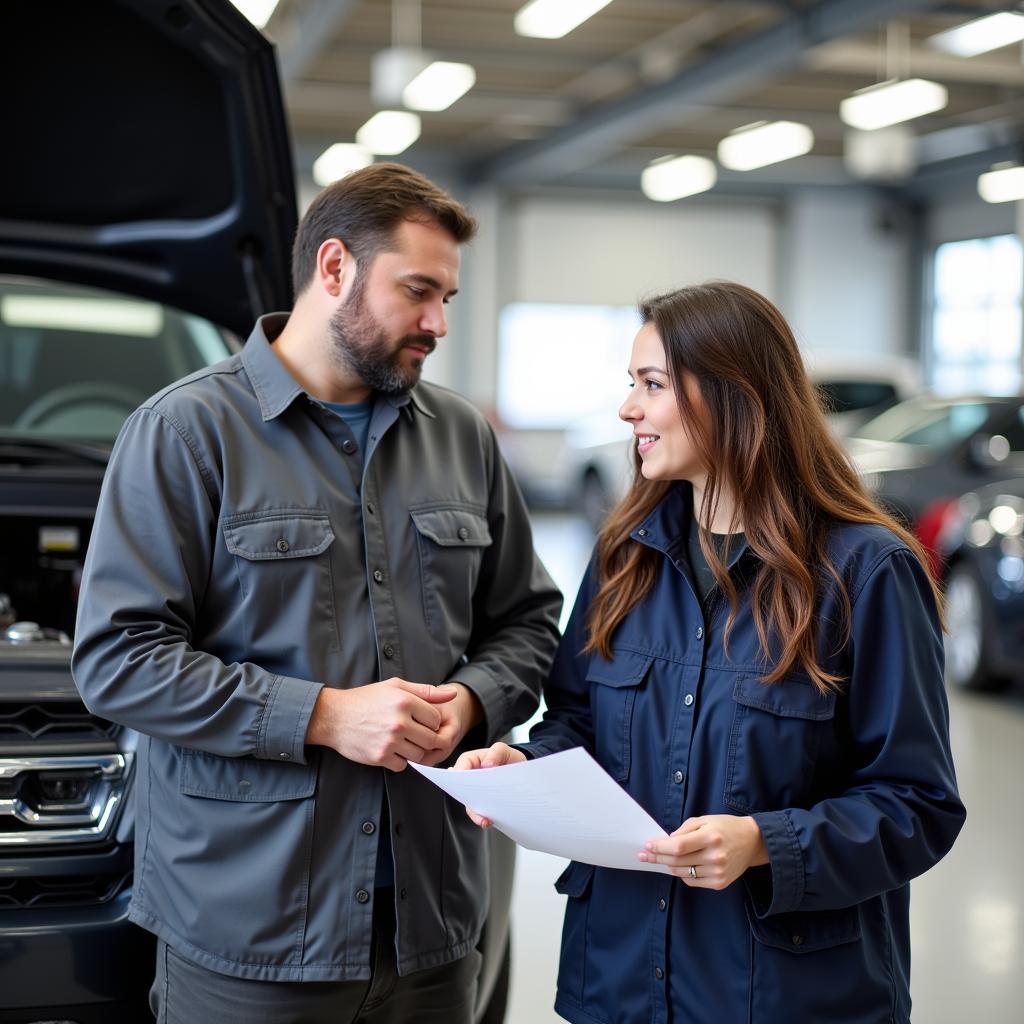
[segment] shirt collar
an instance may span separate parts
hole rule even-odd
[[[266,314],[258,319],[242,351],[241,359],[254,389],[264,422],[274,419],[287,409],[296,398],[307,394],[274,353],[270,345],[280,335],[290,315],[284,312]],[[414,390],[398,395],[384,395],[378,396],[398,410],[410,404],[429,417],[436,419],[436,415]]]

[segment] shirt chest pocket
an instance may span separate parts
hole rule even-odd
[[[589,665],[586,677],[589,684],[594,728],[595,757],[616,781],[623,782],[629,778],[631,762],[631,735],[634,709],[638,692],[648,674],[653,660],[651,656],[635,652],[615,651],[610,662],[596,655]]]
[[[328,513],[314,509],[280,508],[225,517],[222,528],[226,547],[235,558],[250,645],[256,649],[275,644],[291,648],[298,638],[308,637],[312,643],[335,651],[339,645],[329,548],[335,539]]]
[[[472,622],[472,604],[485,552],[493,541],[483,509],[460,505],[445,504],[410,508],[410,515],[415,529],[424,616],[428,631],[446,644],[453,643],[459,650],[467,643]]]
[[[724,802],[731,809],[742,814],[802,805],[813,788],[815,767],[823,734],[831,728],[835,714],[836,694],[823,695],[810,681],[794,677],[772,684],[763,684],[757,676],[740,676],[735,682],[733,694],[733,715],[728,750]]]

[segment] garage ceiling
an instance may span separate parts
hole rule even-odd
[[[817,141],[809,155],[744,174],[722,171],[716,191],[737,192],[853,182],[843,163],[844,127],[838,116],[838,103],[852,92],[887,77],[886,39],[909,39],[894,51],[901,76],[931,78],[949,87],[949,105],[942,112],[907,123],[917,137],[918,170],[904,188],[925,190],[975,175],[997,160],[1018,158],[1024,120],[1024,67],[1019,44],[967,59],[943,54],[924,44],[925,38],[977,16],[1013,6],[976,0],[952,4],[910,0],[719,0],[713,3],[678,0],[616,0],[560,40],[532,39],[516,35],[512,19],[525,0],[392,0],[350,0],[282,0],[265,31],[277,43],[300,171],[307,176],[313,159],[330,143],[352,141],[357,128],[379,109],[371,97],[370,78],[373,55],[421,30],[423,47],[439,59],[468,62],[477,70],[476,86],[446,111],[422,114],[422,138],[399,159],[434,173],[513,187],[560,186],[639,188],[639,173],[650,160],[671,153],[714,157],[717,144],[732,129],[763,119],[790,119],[810,125]]]

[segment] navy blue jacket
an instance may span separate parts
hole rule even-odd
[[[822,695],[799,670],[771,686],[761,681],[764,665],[748,601],[758,559],[744,545],[729,568],[740,595],[740,609],[725,650],[722,637],[729,604],[720,596],[705,620],[688,577],[685,550],[691,491],[681,483],[631,536],[663,554],[652,591],[616,629],[612,660],[579,653],[585,642],[585,613],[595,591],[594,567],[588,570],[546,688],[547,713],[523,748],[534,757],[581,745],[670,833],[688,817],[710,814],[754,815],[771,859],[721,892],[690,888],[667,875],[571,864],[555,885],[567,897],[556,1010],[571,1021],[694,1024],[787,1024],[904,1022],[909,1020],[909,880],[930,868],[949,850],[964,821],[949,746],[941,634],[927,578],[918,560],[895,535],[881,527],[837,524],[829,544],[852,601],[852,635],[845,645],[836,589],[826,588],[820,605],[818,652],[823,666],[846,677],[841,694]]]

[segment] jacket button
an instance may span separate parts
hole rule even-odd
[[[341,446],[342,450],[347,454],[352,454],[356,449],[356,443],[350,439],[346,439]]]
[[[375,827],[374,823],[370,821],[367,821],[362,824],[361,828],[364,834],[370,835],[375,832]]]
[[[696,630],[696,639],[700,640],[703,638],[704,632],[703,627],[699,626]]]
[[[287,552],[290,548],[288,541],[281,537],[276,543],[276,547],[279,552],[283,553]]]
[[[657,979],[661,980],[664,976],[664,972],[662,968],[656,967],[654,972]]]
[[[394,647],[390,644],[385,644],[382,651],[386,659],[391,659],[394,654]]]
[[[356,898],[357,902],[363,904],[367,903],[370,899],[370,894],[364,889],[359,889],[356,894]]]
[[[383,582],[384,576],[380,569],[375,569],[372,574],[375,582],[379,584]]]
[[[803,937],[800,935],[792,935],[791,941],[794,946],[798,946],[802,945],[803,941]]]
[[[692,694],[686,694],[684,698],[684,703],[687,707],[691,706],[694,702],[694,698]]]
[[[667,907],[667,901],[663,898],[659,898],[658,903],[658,907],[659,911],[665,911]]]
[[[464,541],[469,538],[469,530],[465,527],[460,527],[457,532],[459,538]]]
[[[683,782],[684,776],[683,772],[679,770],[676,770],[673,775],[673,779],[676,784],[680,784]]]

